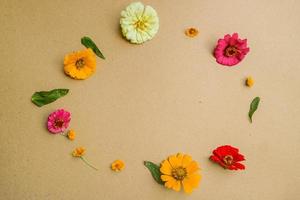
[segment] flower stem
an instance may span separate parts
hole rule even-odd
[[[82,156],[80,158],[90,167],[96,170],[98,170],[98,168],[97,168],[91,164]]]
[[[58,135],[60,135],[66,137],[68,137],[68,134],[65,132],[63,132]]]
[[[68,136],[64,134],[60,134],[60,135],[68,138]]]

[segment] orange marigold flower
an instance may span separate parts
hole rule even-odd
[[[89,48],[84,50],[75,52],[70,54],[66,55],[64,59],[64,72],[71,77],[75,79],[85,79],[92,75],[95,72],[96,68],[96,58],[95,54],[92,50],[92,49]]]
[[[190,37],[194,37],[198,35],[199,31],[195,28],[188,28],[188,30],[187,28],[185,32],[186,36]]]
[[[69,130],[69,131],[67,135],[68,139],[73,141],[75,139],[76,135],[75,131],[73,130]]]
[[[74,157],[82,157],[85,153],[85,148],[83,147],[79,147],[75,149],[72,154]]]
[[[254,81],[252,77],[247,77],[246,81],[246,85],[249,87],[252,87],[254,85]]]
[[[119,172],[117,171],[122,171],[125,167],[125,163],[121,160],[115,160],[111,165],[111,169],[114,171]]]

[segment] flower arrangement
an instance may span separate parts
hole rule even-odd
[[[199,185],[201,178],[199,164],[190,155],[181,153],[169,156],[158,165],[147,160],[143,163],[147,167],[155,181],[167,188],[178,192],[182,190],[188,194],[192,193]],[[150,40],[156,35],[159,29],[159,19],[156,11],[151,6],[145,5],[140,2],[135,2],[128,5],[121,13],[120,23],[123,36],[132,43],[136,44],[140,44]],[[64,70],[65,74],[74,79],[83,80],[88,78],[94,74],[96,70],[96,56],[106,59],[91,38],[86,36],[81,38],[81,42],[87,49],[67,54],[64,59]],[[236,32],[231,35],[227,34],[223,38],[219,39],[214,51],[214,55],[218,63],[227,66],[234,66],[243,60],[250,50],[247,44],[247,39],[240,39]],[[240,162],[245,161],[245,157],[240,153],[238,148],[228,145],[224,145],[213,150],[210,160],[218,164],[225,169],[232,170],[245,170],[246,166]],[[50,133],[64,135],[71,141],[75,140],[76,136],[76,132],[72,129],[65,134],[64,132],[68,129],[71,119],[71,113],[63,109],[57,109],[48,116],[47,123],[47,128]],[[49,104],[66,95],[70,89],[55,89],[50,91],[45,91],[35,92],[32,96],[31,101],[36,105],[40,107]],[[79,158],[90,167],[96,170],[99,170],[85,159],[86,149],[83,147],[78,147],[73,150],[72,155],[75,158]],[[119,172],[125,169],[125,162],[122,160],[116,160],[109,165],[112,171]],[[248,115],[251,122],[253,113],[257,110],[261,98],[257,97],[252,100]],[[189,37],[196,37],[199,33],[198,29],[192,27],[185,30],[185,35]],[[252,87],[254,83],[253,77],[247,77],[245,84],[249,87]]]

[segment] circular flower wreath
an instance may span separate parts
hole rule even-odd
[[[149,161],[145,161],[144,163],[151,173],[155,181],[163,185],[168,188],[176,191],[180,191],[182,186],[185,193],[190,193],[199,185],[201,178],[199,164],[193,160],[191,156],[179,152],[178,154],[169,156],[166,160],[162,161],[161,164],[157,165]],[[150,6],[146,6],[139,2],[134,2],[129,5],[121,13],[120,23],[124,37],[132,43],[140,44],[152,39],[158,31],[159,27],[159,19],[155,10]],[[87,49],[66,55],[64,61],[64,72],[73,79],[85,79],[91,76],[96,71],[96,55],[104,59],[103,55],[93,41],[87,37],[83,37],[82,43]],[[247,47],[247,39],[239,39],[238,34],[234,33],[233,35],[226,34],[223,39],[219,39],[216,47],[214,51],[214,55],[217,62],[223,65],[232,66],[241,62],[249,51],[249,47]],[[229,170],[244,170],[245,166],[239,162],[246,160],[244,156],[239,153],[239,149],[228,145],[224,145],[213,150],[210,160]],[[72,129],[65,133],[69,126],[71,119],[71,113],[63,109],[59,109],[49,114],[47,122],[47,128],[50,133],[55,134],[59,134],[67,137],[71,141],[76,138],[76,132]],[[68,93],[68,89],[55,89],[49,92],[45,91],[37,92],[33,95],[32,100],[37,106],[42,106],[52,102]],[[96,170],[98,169],[85,159],[86,149],[83,147],[77,147],[72,151],[72,156],[79,158],[92,168]],[[112,170],[117,172],[125,169],[125,163],[121,160],[115,160],[111,165]],[[186,36],[195,37],[198,33],[197,28],[190,28],[185,31]],[[255,83],[251,76],[246,79],[246,84],[249,88]],[[249,116],[252,121],[252,113],[257,109],[259,97],[255,103],[254,110]]]

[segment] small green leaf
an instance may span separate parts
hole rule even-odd
[[[50,91],[45,91],[35,92],[32,96],[31,101],[36,105],[40,107],[47,104],[51,103],[55,101],[59,98],[65,96],[69,91],[69,89],[54,89]]]
[[[151,173],[153,177],[156,182],[163,185],[164,183],[161,179],[161,175],[162,175],[160,171],[160,167],[157,165],[149,161],[144,161],[144,165],[148,168]]]
[[[101,52],[96,45],[92,40],[92,39],[86,36],[81,38],[81,43],[87,48],[91,48],[97,56],[103,59],[105,59],[104,55]]]
[[[260,97],[255,97],[252,101],[250,105],[250,109],[248,114],[251,124],[252,122],[252,117],[254,113],[257,109],[260,101]]]

